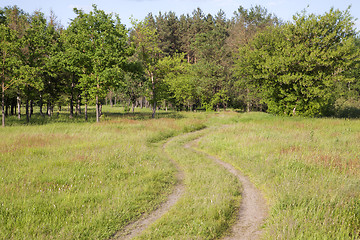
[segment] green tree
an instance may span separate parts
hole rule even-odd
[[[231,66],[236,58],[242,58],[244,53],[239,54],[239,48],[245,46],[250,43],[256,34],[266,30],[267,27],[276,26],[281,25],[281,21],[273,14],[269,13],[267,9],[259,5],[246,9],[241,6],[238,8],[230,22],[229,31],[229,36],[226,40],[226,49],[234,56],[227,59],[231,61],[229,63]],[[257,106],[260,111],[263,107],[261,100],[262,98],[261,92],[255,84],[244,76],[238,76],[234,73],[235,81],[233,84],[233,91],[237,91],[234,94],[239,102],[240,101],[245,107],[248,112],[256,106]]]
[[[223,11],[219,11],[215,18],[210,15],[207,16],[205,24],[207,31],[201,32],[196,36],[196,40],[193,44],[198,61],[195,67],[199,80],[200,78],[199,84],[201,88],[202,103],[210,110],[211,109],[219,110],[221,105],[226,108],[228,99],[227,94],[227,90],[229,85],[230,75],[229,69],[230,65],[228,60],[231,56],[226,47],[226,40],[229,36],[228,29],[228,21]]]
[[[124,25],[120,23],[120,19],[117,15],[114,20],[112,14],[107,14],[93,5],[93,10],[88,15],[81,10],[74,9],[77,16],[71,23],[68,29],[74,33],[70,41],[75,47],[77,51],[73,51],[75,54],[80,52],[84,59],[88,63],[83,69],[83,73],[80,81],[84,94],[95,100],[96,106],[96,121],[100,122],[100,99],[105,97],[110,88],[119,83],[119,79],[122,79],[124,69],[126,68],[126,63],[129,53],[127,32]]]
[[[146,75],[148,86],[148,90],[152,105],[152,118],[155,118],[157,104],[162,98],[161,92],[163,81],[158,75],[159,69],[159,62],[161,58],[162,52],[158,45],[159,41],[157,33],[155,26],[151,23],[151,18],[147,17],[144,21],[133,21],[134,29],[133,38],[133,42],[135,46],[136,50],[136,55],[139,61],[142,65]]]
[[[27,29],[29,28],[29,15],[22,10],[15,6],[12,7],[5,7],[3,10],[3,14],[2,21],[15,33],[17,46],[15,50],[15,54],[19,60],[16,65],[16,71],[15,72],[16,80],[7,91],[11,91],[14,95],[13,98],[16,98],[18,119],[22,118],[21,117],[21,100],[24,95],[24,88],[22,82],[20,78],[20,73],[19,68],[24,64],[23,57],[28,50],[24,47],[24,43],[23,39]]]
[[[8,26],[4,24],[0,24],[0,55],[1,59],[0,64],[1,75],[2,101],[2,126],[5,127],[5,91],[16,81],[16,77],[14,73],[15,69],[18,64],[18,59],[16,55],[17,41],[16,35],[13,30],[11,30]]]
[[[318,116],[329,114],[333,106],[335,98],[334,93],[338,81],[349,81],[345,73],[352,65],[354,61],[358,56],[354,50],[354,39],[355,33],[353,20],[348,10],[343,11],[331,9],[328,13],[319,16],[305,13],[294,16],[294,23],[289,23],[279,28],[274,28],[270,31],[257,35],[251,44],[240,51],[240,57],[237,63],[237,69],[240,74],[262,88],[262,92],[269,111],[276,114]]]
[[[44,82],[45,82],[43,73],[46,71],[45,67],[48,59],[49,49],[52,43],[50,34],[49,34],[47,22],[42,12],[35,11],[31,16],[29,22],[29,27],[25,31],[24,35],[21,39],[23,45],[22,56],[22,64],[19,68],[21,83],[25,96],[26,114],[27,123],[28,123],[32,113],[33,102],[44,89]]]
[[[167,100],[172,102],[179,110],[184,106],[189,110],[191,110],[196,101],[199,96],[198,91],[197,79],[193,72],[192,67],[185,59],[185,54],[183,53],[181,54],[176,54],[171,57],[166,57],[160,60],[159,65],[159,69],[161,69],[164,80],[167,87]]]

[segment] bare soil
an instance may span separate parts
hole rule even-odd
[[[198,144],[200,138],[185,145],[185,148],[192,149],[195,153],[204,154],[211,159],[226,169],[237,178],[242,185],[242,198],[236,221],[229,232],[229,234],[222,239],[227,240],[239,239],[243,240],[250,240],[259,239],[262,233],[261,227],[266,219],[268,212],[268,208],[265,200],[262,194],[251,182],[248,178],[230,164],[222,161],[214,156],[199,151],[193,148],[193,145]],[[171,139],[163,145],[163,151],[178,170],[177,177],[178,181],[172,193],[168,197],[167,201],[163,203],[154,211],[149,214],[143,216],[138,220],[130,224],[121,231],[116,234],[112,239],[131,239],[140,234],[148,227],[167,212],[168,212],[173,205],[178,201],[185,191],[185,187],[183,183],[184,177],[184,173],[177,164],[164,150],[167,144],[173,140]]]
[[[248,240],[259,239],[262,233],[261,227],[266,219],[268,212],[268,207],[264,198],[262,194],[247,177],[238,170],[234,168],[231,164],[224,162],[214,156],[204,153],[200,152],[193,148],[192,149],[196,152],[204,154],[209,158],[228,170],[231,173],[239,180],[242,185],[242,198],[240,207],[238,213],[237,219],[232,228],[229,234],[222,239],[229,240],[236,240],[234,239]],[[192,143],[197,144],[202,139],[198,139]],[[191,147],[191,145],[187,145],[187,147]]]
[[[164,150],[167,144],[173,140],[171,139],[163,145],[163,151],[167,156],[172,163],[176,167],[177,171],[177,183],[174,188],[173,192],[168,196],[167,200],[160,205],[157,209],[149,214],[143,216],[138,220],[132,223],[127,226],[123,230],[116,233],[113,239],[120,239],[124,240],[131,239],[139,235],[147,228],[158,219],[162,217],[165,213],[169,211],[172,206],[176,204],[176,203],[184,193],[185,189],[183,182],[184,176],[183,172],[178,165]]]

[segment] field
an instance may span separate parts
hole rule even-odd
[[[92,117],[88,124],[78,117],[70,120],[61,112],[50,120],[35,115],[30,125],[18,124],[15,119],[8,119],[9,126],[0,130],[0,239],[111,239],[137,219],[148,216],[163,203],[172,192],[181,186],[183,192],[169,211],[138,235],[137,239],[217,239],[231,234],[231,226],[238,221],[238,213],[241,206],[243,186],[235,176],[206,155],[210,154],[231,165],[247,176],[263,194],[267,202],[268,215],[261,229],[263,239],[360,239],[360,120],[295,118],[277,117],[262,113],[243,114],[234,112],[202,113],[160,112],[157,119],[150,119],[151,112],[123,113],[122,108],[104,108],[105,115],[100,123],[94,123]]]

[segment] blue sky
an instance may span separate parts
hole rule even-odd
[[[36,10],[42,10],[47,16],[52,9],[63,25],[67,26],[70,20],[75,17],[72,9],[75,7],[88,11],[92,9],[92,4],[98,5],[98,8],[104,10],[108,13],[113,12],[119,14],[122,21],[127,27],[131,27],[129,18],[132,16],[136,19],[142,20],[149,12],[156,14],[163,12],[173,11],[179,16],[182,14],[190,13],[199,6],[205,13],[215,14],[221,9],[225,12],[228,18],[233,17],[233,12],[237,10],[239,6],[250,8],[251,6],[260,5],[267,8],[269,12],[273,13],[285,21],[289,21],[295,13],[300,12],[306,8],[309,13],[322,14],[326,12],[332,7],[344,10],[352,4],[351,13],[354,18],[360,19],[360,0],[265,0],[175,0],[91,0],[32,0],[1,0],[0,7],[12,5],[17,5],[25,11],[30,13]],[[360,20],[356,20],[357,29],[360,30]]]

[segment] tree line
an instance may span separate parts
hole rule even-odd
[[[20,118],[24,116],[29,122],[35,105],[39,106],[41,115],[53,115],[54,106],[68,106],[70,119],[76,113],[81,114],[84,105],[84,116],[87,120],[87,105],[96,105],[96,120],[100,120],[102,104],[108,99],[112,102],[114,94],[134,107],[138,103],[151,107],[154,118],[157,109],[171,107],[178,110],[193,110],[198,109],[215,110],[232,107],[246,111],[259,110],[284,115],[326,116],[335,114],[336,107],[344,105],[360,108],[359,53],[359,39],[354,26],[354,20],[348,9],[344,11],[333,9],[321,16],[304,12],[295,15],[292,22],[284,22],[265,8],[257,6],[246,9],[240,6],[229,20],[221,9],[215,16],[203,13],[198,7],[193,13],[178,16],[173,12],[149,14],[142,20],[132,20],[132,27],[128,30],[117,14],[108,14],[93,5],[93,10],[88,13],[74,8],[76,15],[67,28],[61,26],[53,12],[47,17],[39,11],[29,14],[15,6],[0,8],[0,74],[2,86],[2,123],[4,127],[6,115],[16,115]],[[21,113],[21,106],[25,106],[25,113]]]

